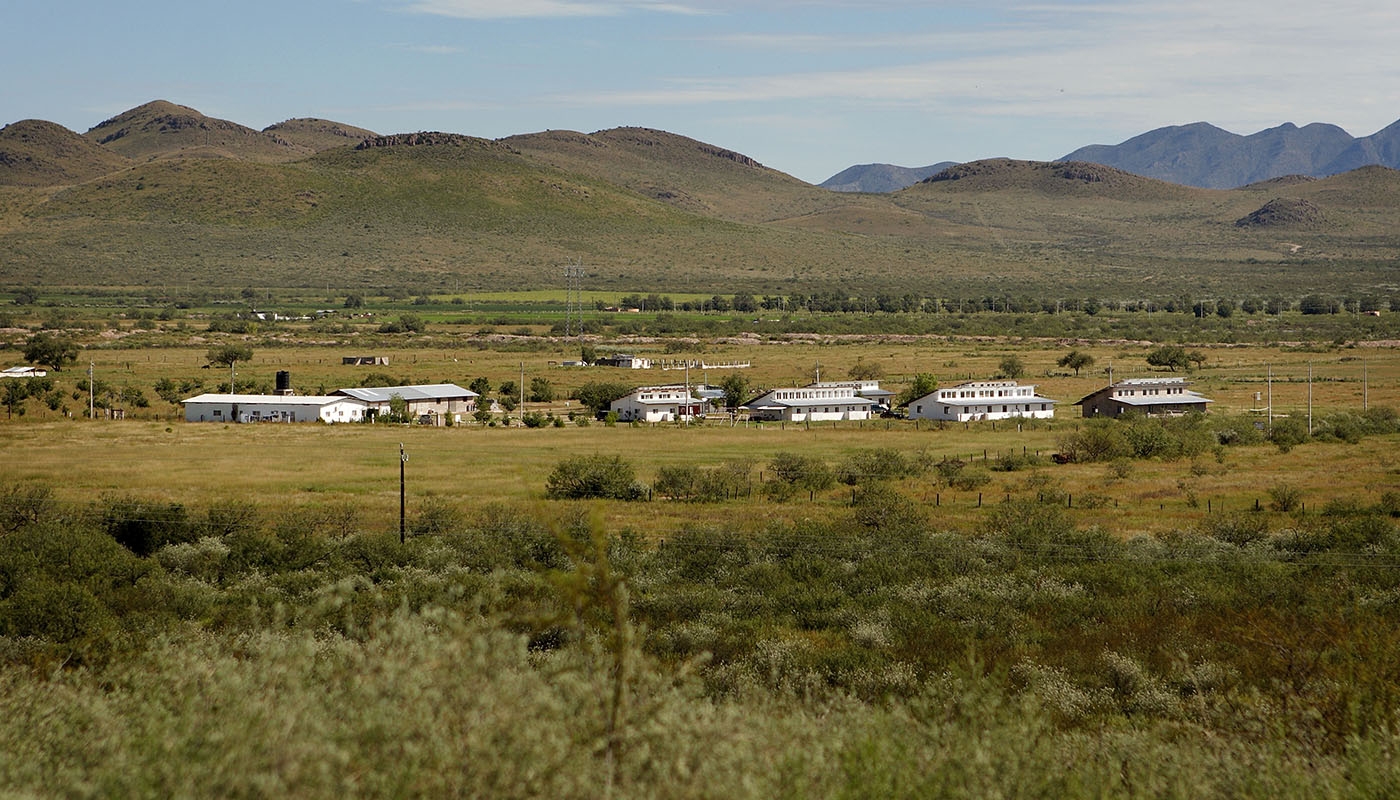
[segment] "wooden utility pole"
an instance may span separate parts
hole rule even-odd
[[[406,543],[406,490],[405,485],[407,455],[404,450],[404,445],[400,442],[400,538],[401,544]]]

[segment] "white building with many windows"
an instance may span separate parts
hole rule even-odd
[[[841,385],[837,386],[816,384],[811,386],[774,389],[745,404],[740,410],[748,412],[750,419],[757,420],[795,422],[818,421],[863,420],[871,419],[872,407],[877,405],[876,401],[859,395],[854,385]]]
[[[972,381],[941,388],[908,404],[908,418],[965,422],[970,421],[1015,418],[1053,418],[1056,400],[1036,394],[1035,385],[1021,385],[1014,381]]]
[[[694,395],[688,387],[679,385],[638,387],[627,395],[612,402],[609,410],[617,413],[619,421],[630,422],[661,422],[690,421],[707,413],[710,405],[709,400]]]
[[[186,422],[215,422],[238,423],[271,422],[323,422],[327,423],[360,422],[364,420],[367,406],[363,401],[353,398],[337,396],[298,396],[206,393],[182,401]]]

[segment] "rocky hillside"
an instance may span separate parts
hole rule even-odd
[[[0,185],[27,186],[50,186],[77,183],[111,173],[130,165],[132,160],[91,142],[74,132],[54,123],[38,120],[22,120],[0,128]]]

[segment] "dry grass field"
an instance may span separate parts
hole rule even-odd
[[[706,345],[705,360],[752,360],[747,376],[755,387],[811,381],[819,364],[824,378],[840,378],[857,362],[880,364],[892,389],[915,372],[932,372],[944,383],[993,377],[1002,358],[1014,354],[1026,365],[1026,380],[1061,402],[1054,422],[934,426],[902,420],[761,427],[715,420],[696,426],[487,427],[479,424],[437,429],[414,426],[224,425],[185,424],[177,407],[156,399],[123,421],[69,419],[34,403],[24,417],[0,424],[0,480],[50,484],[63,501],[81,504],[109,494],[128,494],[199,506],[230,497],[251,498],[293,514],[315,508],[351,510],[357,525],[377,531],[398,525],[398,443],[407,451],[410,514],[431,498],[474,514],[490,503],[537,506],[547,516],[565,505],[544,501],[545,476],[567,456],[598,453],[623,455],[648,485],[665,465],[715,466],[737,460],[751,461],[755,486],[775,453],[796,452],[838,466],[853,454],[880,447],[929,463],[958,458],[988,472],[990,483],[967,492],[941,487],[933,470],[897,483],[938,524],[963,529],[975,525],[987,506],[1009,498],[1063,492],[1077,521],[1125,535],[1193,527],[1209,514],[1267,505],[1270,487],[1294,485],[1311,508],[1342,497],[1373,505],[1382,492],[1400,487],[1400,461],[1394,437],[1370,437],[1357,444],[1311,442],[1284,454],[1271,445],[1230,447],[1190,460],[1054,465],[1005,472],[994,470],[998,454],[1050,454],[1080,422],[1074,402],[1108,380],[1103,370],[1112,362],[1115,378],[1146,374],[1142,346],[1088,346],[1098,363],[1078,377],[1054,364],[1065,348],[1056,344],[927,340],[911,342],[864,340]],[[1209,347],[1205,367],[1188,377],[1214,402],[1212,414],[1237,416],[1263,407],[1270,365],[1274,412],[1307,418],[1310,363],[1314,415],[1400,404],[1400,350],[1373,347],[1318,353],[1259,347]],[[587,380],[615,380],[640,384],[684,381],[684,371],[551,368],[549,362],[575,357],[561,345],[557,351],[519,353],[446,347],[391,351],[389,367],[341,366],[342,348],[295,346],[259,349],[251,363],[239,366],[240,381],[270,383],[275,370],[288,369],[302,393],[355,385],[366,371],[383,371],[409,381],[518,380],[524,362],[526,382],[538,375],[550,379],[561,399]],[[608,525],[659,537],[693,524],[755,530],[772,521],[845,514],[852,490],[840,485],[826,492],[778,503],[755,494],[725,503],[698,505],[665,501],[601,504]],[[150,388],[159,378],[226,380],[218,370],[202,370],[203,350],[89,351],[98,377],[116,384]],[[562,399],[529,407],[564,416],[579,405]],[[85,389],[77,367],[56,375],[64,389]],[[658,344],[638,343],[637,351],[665,357]],[[703,370],[691,370],[692,383],[707,377]],[[79,412],[86,397],[67,403]],[[728,373],[709,372],[712,383]]]

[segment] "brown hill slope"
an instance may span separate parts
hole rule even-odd
[[[130,165],[129,159],[95,145],[78,134],[54,123],[32,119],[15,122],[0,129],[0,185],[27,186],[50,186],[77,183],[107,174]]]
[[[139,160],[169,157],[199,157],[232,158],[264,162],[286,161],[305,156],[313,151],[239,124],[207,116],[194,109],[159,100],[132,109],[98,124],[84,135],[88,140],[124,156]]]
[[[1058,196],[1070,195],[1103,199],[1148,200],[1183,199],[1199,195],[1199,190],[1135,175],[1111,167],[1085,162],[1043,162],[1006,159],[1002,158],[977,161],[956,165],[931,176],[912,188],[930,188],[945,191],[975,191],[1020,190]]]
[[[267,127],[262,132],[287,142],[295,146],[316,152],[337,147],[352,146],[366,139],[378,136],[374,131],[328,120],[313,118],[294,118]]]
[[[767,222],[791,218],[845,205],[849,200],[769,168],[742,154],[683,136],[646,128],[624,127],[587,134],[570,131],[552,131],[514,136],[501,140],[532,159],[565,171],[604,180],[681,209],[734,221]]]

